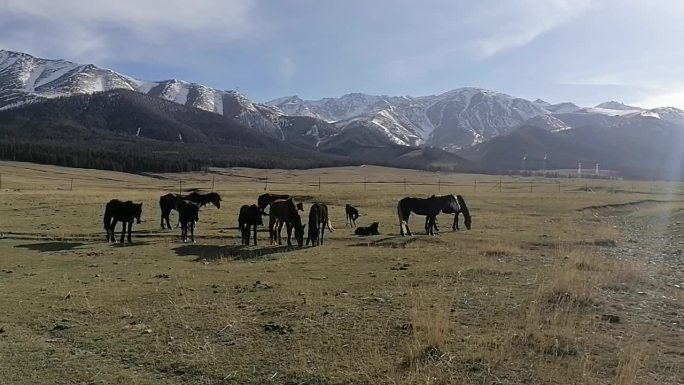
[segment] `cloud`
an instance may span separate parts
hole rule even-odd
[[[654,93],[644,98],[639,100],[635,100],[633,103],[646,108],[651,108],[667,106],[679,108],[684,110],[684,87],[682,87],[678,90],[675,90],[666,92],[658,93]]]
[[[150,59],[171,51],[171,48],[199,49],[246,37],[253,33],[255,24],[251,18],[256,0],[143,0],[91,1],[65,0],[56,1],[48,0],[5,0],[0,7],[0,22],[3,26],[3,34],[0,38],[0,43],[3,48],[15,49],[43,56],[61,57],[84,62],[103,61],[114,58],[134,60],[138,58]]]
[[[502,6],[492,8],[485,17],[487,24],[497,26],[491,29],[492,33],[485,32],[485,36],[477,38],[473,44],[475,48],[482,57],[490,57],[502,52],[527,45],[540,36],[568,22],[589,10],[593,3],[589,0],[522,0],[520,1],[511,1]]]

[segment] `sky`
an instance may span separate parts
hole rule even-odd
[[[386,95],[431,95],[466,86],[481,87],[532,100],[540,98],[553,103],[571,101],[586,107],[611,99],[644,107],[672,106],[684,109],[684,0],[420,0],[116,0],[1,0],[0,5],[0,48],[47,58],[60,58],[81,63],[93,63],[144,80],[182,79],[221,89],[234,89],[259,102],[290,95],[312,100],[355,92]]]

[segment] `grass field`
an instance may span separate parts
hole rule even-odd
[[[7,162],[0,163],[2,182],[0,201],[0,384],[471,384],[681,384],[684,380],[684,213],[681,186],[647,182],[576,180],[549,181],[497,176],[442,174],[374,167],[344,168],[298,171],[234,169],[182,175],[134,175]],[[236,227],[238,207],[254,201],[265,190],[295,194],[305,205],[316,200],[329,204],[334,229],[321,248],[286,249],[268,246],[267,234],[261,228],[258,247],[241,248]],[[452,218],[440,215],[441,235],[400,238],[395,203],[403,197],[439,193],[463,194],[473,215],[473,230],[446,231]],[[158,200],[163,193],[212,188],[223,196],[222,208],[203,207],[195,244],[180,244],[180,230],[160,230]],[[143,201],[143,224],[134,226],[133,246],[107,245],[101,219],[105,202],[113,198]],[[344,224],[344,204],[352,203],[362,212],[361,226],[380,221],[380,236],[357,238]],[[411,229],[420,234],[423,217],[410,219]]]

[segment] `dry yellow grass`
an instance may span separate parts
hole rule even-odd
[[[648,184],[636,183],[642,194],[631,194],[630,182],[593,181],[596,193],[578,192],[585,182],[562,180],[564,193],[558,194],[554,183],[529,190],[512,188],[529,184],[529,179],[476,175],[441,174],[371,167],[295,171],[235,169],[183,175],[139,176],[89,170],[75,170],[10,162],[0,163],[3,185],[0,194],[0,277],[2,318],[0,322],[0,357],[2,384],[59,384],[63,383],[208,384],[319,384],[676,383],[684,374],[680,364],[683,339],[670,309],[683,309],[681,290],[659,283],[657,277],[673,273],[671,267],[651,265],[637,255],[628,264],[609,253],[624,242],[622,223],[603,215],[600,209],[577,211],[585,207],[643,200]],[[284,251],[268,248],[265,232],[258,232],[262,255],[240,251],[236,221],[238,206],[252,202],[264,189],[268,178],[268,191],[295,193],[305,202],[322,201],[329,205],[335,231],[329,234],[323,247]],[[474,216],[472,231],[446,232],[452,219],[441,215],[439,237],[399,238],[395,204],[401,196],[454,193],[464,194]],[[196,244],[180,244],[178,231],[160,231],[157,201],[162,193],[177,191],[180,178],[184,189],[214,187],[224,198],[222,209],[202,208]],[[101,218],[105,201],[115,198],[143,201],[144,223],[134,226],[134,246],[116,247],[105,244]],[[362,211],[361,225],[379,221],[381,235],[363,241],[344,228],[344,204],[352,203]],[[612,210],[610,214],[630,225],[682,207],[654,203],[639,210]],[[638,334],[650,336],[632,348],[626,342]],[[422,217],[409,221],[415,231],[422,229]],[[403,186],[403,179],[423,184]],[[629,193],[610,193],[609,186]],[[655,193],[645,198],[665,199]],[[364,179],[383,183],[362,184]]]

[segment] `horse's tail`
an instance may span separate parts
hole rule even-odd
[[[331,223],[331,222],[328,217],[326,220],[326,224],[329,231],[332,232],[335,230]]]
[[[402,200],[400,200],[397,205],[397,215],[398,215],[400,230],[400,232],[403,236],[404,232],[404,222],[402,206]]]
[[[111,211],[112,211],[111,205],[112,204],[108,203],[105,208],[105,211],[103,217],[103,225],[104,229],[108,229],[110,227],[112,215]]]

